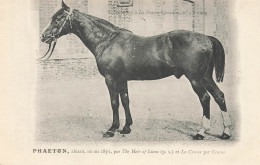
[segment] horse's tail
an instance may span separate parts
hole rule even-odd
[[[225,54],[224,49],[220,41],[214,37],[210,36],[207,37],[211,40],[213,48],[213,61],[215,68],[215,73],[217,82],[223,82],[224,77],[225,63]]]

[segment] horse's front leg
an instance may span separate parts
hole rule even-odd
[[[113,137],[115,133],[116,129],[118,129],[120,124],[119,123],[119,110],[118,112],[119,104],[119,95],[118,86],[118,82],[114,80],[111,76],[107,76],[105,79],[106,84],[108,88],[110,96],[111,104],[113,112],[113,122],[111,128],[102,136],[107,138],[109,137]]]
[[[124,81],[119,83],[119,89],[121,101],[123,106],[125,110],[125,114],[126,120],[125,126],[124,126],[122,131],[119,133],[124,134],[129,134],[131,131],[130,126],[133,124],[131,115],[129,105],[129,99],[128,92],[127,81]]]

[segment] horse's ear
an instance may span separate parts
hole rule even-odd
[[[70,8],[65,4],[63,0],[62,1],[62,8],[65,10],[69,10]]]

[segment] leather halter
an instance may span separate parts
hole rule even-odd
[[[54,41],[56,41],[60,34],[63,28],[67,22],[68,21],[69,21],[70,27],[72,30],[71,16],[73,12],[73,10],[70,10],[70,12],[66,11],[63,11],[67,14],[66,18],[62,24],[62,26],[61,26],[56,34],[52,34],[52,36],[50,36],[56,40]]]
[[[50,54],[45,60],[45,61],[49,59],[51,56],[55,48],[57,42],[57,38],[58,38],[61,32],[67,21],[69,21],[70,27],[72,30],[71,14],[72,16],[73,10],[70,10],[70,12],[66,11],[63,11],[67,14],[66,18],[62,24],[62,26],[61,26],[56,34],[52,33],[50,38],[47,40],[45,42],[51,39],[53,39],[53,43],[54,41],[53,46]],[[48,53],[51,48],[51,42],[49,45],[49,48],[46,54],[42,57],[37,60],[44,58]]]
[[[67,15],[65,20],[64,21],[56,34],[52,33],[51,36],[47,41],[51,39],[55,39],[52,41],[57,42],[57,38],[58,38],[63,28],[67,22],[68,20],[69,22],[71,30],[72,28],[71,16],[73,12],[73,8],[72,10],[69,11],[71,12],[65,11],[64,11]]]

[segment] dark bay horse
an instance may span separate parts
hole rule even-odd
[[[113,124],[103,136],[108,137],[114,136],[115,132],[119,127],[119,95],[125,111],[126,119],[125,125],[120,133],[127,134],[131,132],[130,127],[133,123],[129,107],[129,101],[127,81],[132,80],[152,80],[159,79],[174,75],[177,79],[183,75],[187,77],[191,84],[194,91],[198,96],[203,109],[202,125],[200,130],[192,139],[200,140],[204,138],[204,133],[210,129],[210,97],[208,91],[220,107],[223,119],[224,129],[221,139],[228,139],[231,137],[230,130],[231,122],[227,110],[224,97],[224,93],[217,87],[212,77],[214,68],[217,82],[222,82],[224,77],[225,57],[223,46],[216,38],[198,33],[189,31],[179,30],[149,37],[142,37],[134,34],[130,31],[115,26],[104,20],[81,12],[75,9],[71,9],[62,1],[62,8],[53,15],[50,22],[44,30],[41,37],[42,42],[49,44],[49,49],[44,58],[52,47],[52,51],[47,59],[51,56],[58,38],[69,33],[72,33],[79,37],[85,45],[95,56],[99,72],[104,78],[110,94],[111,104],[113,111]]]

